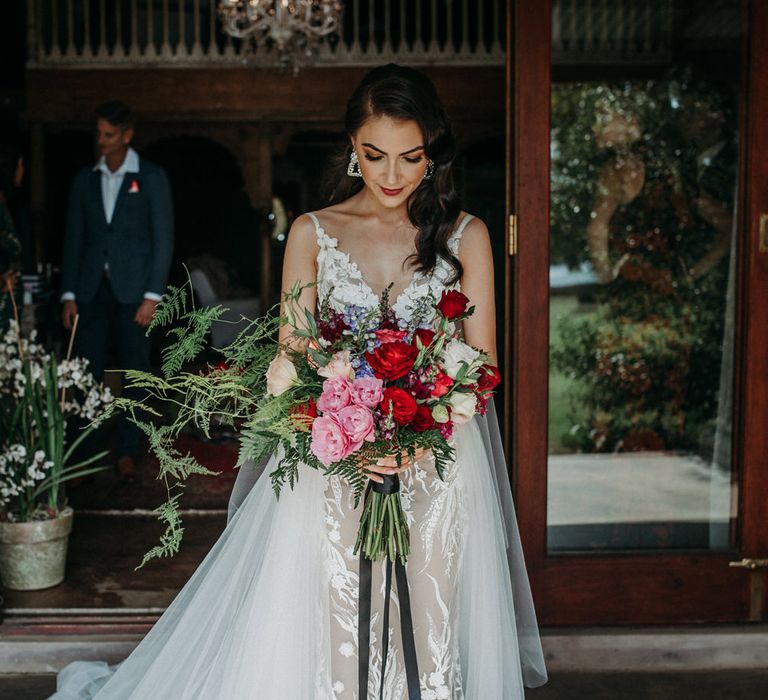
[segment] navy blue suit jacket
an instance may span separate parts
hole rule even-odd
[[[164,170],[146,160],[139,158],[139,173],[126,173],[115,205],[112,221],[108,224],[105,216],[101,188],[101,172],[88,167],[79,171],[74,178],[70,195],[63,254],[62,291],[73,291],[78,301],[91,301],[95,295],[103,275],[105,263],[109,264],[110,282],[114,294],[120,303],[140,303],[147,291],[161,295],[165,292],[173,247],[173,213],[170,186]]]

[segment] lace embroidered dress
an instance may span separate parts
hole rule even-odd
[[[287,488],[276,501],[267,476],[279,454],[257,468],[243,466],[233,493],[229,524],[202,564],[143,641],[123,663],[113,667],[103,662],[74,662],[59,673],[56,700],[79,698],[325,700],[373,700],[379,698],[382,661],[382,616],[385,590],[383,561],[373,565],[369,684],[366,699],[358,695],[358,557],[353,551],[361,509],[355,509],[352,490],[343,478],[305,469],[293,491]],[[537,686],[547,679],[493,405],[488,414],[456,428],[452,439],[457,459],[440,481],[431,458],[424,458],[402,474],[400,496],[411,533],[411,548],[407,568],[422,700],[523,700],[523,685]],[[380,301],[354,260],[311,214],[317,237],[317,292],[341,312],[349,303],[371,308]],[[453,271],[449,264],[440,258],[431,273],[412,273],[390,299],[398,317],[408,319],[428,293],[439,299]],[[405,700],[408,696],[399,625],[397,587],[393,585],[383,700]],[[462,232],[472,216],[466,214],[449,239],[449,248],[457,256]]]

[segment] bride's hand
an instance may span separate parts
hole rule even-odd
[[[361,464],[362,471],[368,475],[369,479],[379,483],[383,483],[383,475],[389,475],[400,474],[413,466],[414,463],[419,461],[430,454],[432,450],[421,448],[416,448],[413,460],[411,460],[406,452],[401,452],[401,465],[398,469],[396,455],[379,458],[376,462],[369,462]]]

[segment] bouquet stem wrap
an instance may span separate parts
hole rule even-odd
[[[359,527],[358,535],[354,550],[355,555],[361,549],[364,556],[373,561],[378,561],[386,555],[392,562],[397,558],[405,565],[409,551],[409,531],[402,509],[399,495],[400,483],[398,475],[383,475],[383,483],[369,481]]]
[[[408,527],[401,507],[399,493],[400,483],[398,475],[384,475],[382,483],[369,481],[365,495],[365,502],[355,552],[363,546],[360,555],[358,627],[359,681],[358,698],[367,698],[368,694],[372,577],[372,563],[386,555],[385,601],[383,615],[381,684],[379,698],[383,700],[389,640],[389,620],[393,563],[398,588],[402,644],[408,687],[408,700],[421,700],[418,667],[408,584],[405,563],[409,550]]]

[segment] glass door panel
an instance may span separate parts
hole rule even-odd
[[[734,330],[736,298],[736,214],[739,132],[741,3],[735,0],[714,3],[658,0],[651,2],[590,3],[554,2],[552,8],[551,168],[549,298],[550,317],[547,518],[547,550],[550,554],[703,550],[724,550],[734,548],[737,476],[732,457]]]

